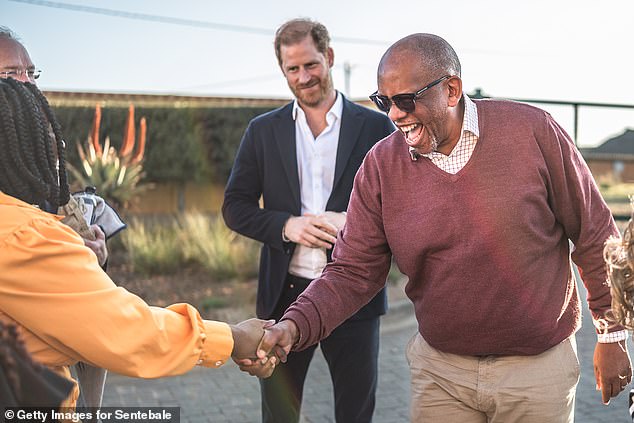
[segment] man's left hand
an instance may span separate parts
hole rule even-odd
[[[601,390],[602,397],[602,401],[605,405],[609,404],[610,399],[617,396],[632,381],[632,372],[631,363],[627,349],[626,340],[612,343],[597,343],[594,354],[594,370],[597,383],[597,390]]]

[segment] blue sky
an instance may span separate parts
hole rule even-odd
[[[468,94],[479,86],[489,95],[505,97],[634,104],[634,60],[631,18],[634,14],[634,2],[630,0],[603,1],[563,0],[516,2],[497,0],[475,0],[389,2],[385,0],[345,1],[183,0],[179,1],[63,0],[52,2],[29,0],[0,0],[0,25],[9,26],[21,37],[36,64],[44,73],[38,82],[42,88],[56,90],[191,94],[290,98],[290,93],[277,66],[272,46],[274,31],[284,20],[302,16],[319,20],[329,28],[335,53],[334,79],[337,87],[344,91],[344,62],[351,64],[350,95],[354,98],[365,97],[376,89],[376,65],[386,48],[401,37],[416,32],[430,32],[441,36],[453,45],[462,61],[464,89]],[[634,129],[634,110],[581,109],[579,143],[582,147],[594,145],[630,126]],[[85,6],[183,20],[186,25],[67,10],[59,4]],[[568,131],[572,132],[572,108],[540,106],[550,111]],[[224,24],[239,27],[229,31]]]

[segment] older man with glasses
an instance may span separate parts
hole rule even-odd
[[[42,71],[36,68],[26,49],[16,36],[10,29],[0,26],[0,78],[11,78],[23,82],[29,82],[35,84]],[[108,252],[106,244],[105,235],[98,225],[92,225],[90,229],[95,233],[95,239],[84,239],[85,244],[96,254],[100,265],[104,266],[108,257]]]
[[[370,98],[400,129],[374,147],[367,155],[357,175],[348,209],[347,222],[334,248],[333,261],[287,310],[277,325],[266,330],[259,357],[274,351],[283,358],[285,352],[304,349],[326,336],[384,286],[392,256],[409,281],[405,291],[414,304],[419,329],[406,347],[411,373],[411,420],[415,422],[572,422],[579,369],[574,335],[581,325],[580,301],[569,257],[579,266],[598,331],[593,367],[604,404],[620,393],[633,377],[622,326],[609,324],[610,295],[602,251],[606,239],[619,235],[612,216],[574,142],[548,113],[529,105],[506,101],[468,99],[462,90],[460,61],[446,40],[431,34],[413,34],[393,44],[381,59],[378,69],[378,90]]]
[[[0,27],[0,78],[12,78],[24,82],[28,82],[35,83],[35,80],[39,78],[41,71],[36,69],[28,53],[24,47],[10,30],[4,27]]]
[[[36,68],[26,49],[16,36],[10,29],[0,26],[0,78],[4,79],[11,78],[23,82],[35,83],[42,71]],[[77,366],[73,366],[72,371],[76,373],[82,387],[79,405],[99,407],[101,403],[106,376],[105,370],[80,362]],[[92,225],[87,229],[95,235],[91,240],[84,234],[82,238],[85,245],[94,252],[100,265],[105,269],[109,252],[106,243],[106,236],[99,225]],[[49,210],[55,212],[58,210]]]

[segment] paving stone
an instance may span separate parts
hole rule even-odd
[[[235,364],[227,364],[221,368],[213,370],[197,368],[185,375],[153,380],[140,380],[109,373],[104,398],[104,406],[151,406],[162,405],[181,406],[181,422],[247,423],[260,421],[260,408],[259,385],[256,379],[240,372]],[[405,423],[409,421],[409,372],[404,353],[405,345],[417,329],[411,310],[401,303],[398,309],[382,319],[378,393],[374,423]],[[630,423],[627,405],[627,396],[624,392],[607,406],[602,405],[600,394],[595,388],[592,359],[596,339],[588,311],[585,307],[583,326],[577,335],[578,350],[581,367],[581,376],[578,388],[575,412],[575,423]],[[318,349],[309,371],[306,383],[301,423],[325,423],[334,422],[332,389],[326,362]],[[580,292],[585,302],[585,289],[581,286]]]

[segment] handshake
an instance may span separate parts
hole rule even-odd
[[[296,324],[289,320],[284,320],[277,323],[273,320],[268,321],[253,318],[234,325],[230,325],[234,342],[234,346],[231,356],[241,370],[260,378],[267,378],[272,374],[278,362],[285,362],[288,354],[299,338],[299,333]]]

